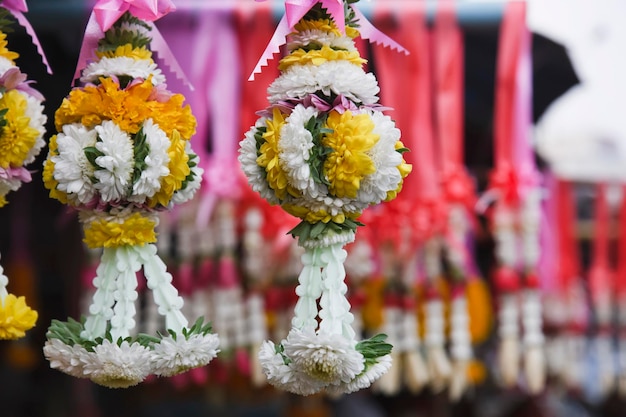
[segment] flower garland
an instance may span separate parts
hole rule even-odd
[[[7,33],[12,22],[9,17],[10,11],[0,6],[0,208],[7,204],[7,194],[20,188],[23,183],[31,182],[31,174],[25,167],[32,163],[45,145],[44,139],[46,118],[43,105],[44,98],[38,91],[31,87],[26,75],[22,73],[14,62],[20,55],[8,49]],[[37,312],[28,306],[23,296],[18,297],[6,291],[9,281],[0,265],[0,339],[17,339],[25,336],[25,332],[34,326],[38,317]]]
[[[113,388],[123,388],[141,383],[148,375],[171,376],[208,364],[218,353],[219,339],[202,317],[191,326],[181,311],[183,302],[164,263],[157,255],[155,228],[158,224],[158,213],[191,199],[199,187],[202,175],[197,156],[190,147],[189,139],[195,133],[196,121],[182,95],[169,93],[165,84],[165,78],[153,60],[150,48],[152,26],[130,12],[125,13],[105,31],[96,51],[97,60],[83,68],[81,79],[83,86],[74,88],[64,100],[54,116],[58,134],[51,138],[48,157],[44,166],[44,182],[52,197],[77,210],[84,229],[84,240],[89,248],[104,248],[93,282],[95,289],[88,315],[81,320],[53,321],[48,332],[44,352],[52,367],[75,377],[88,378],[98,384]],[[135,301],[138,296],[136,275],[142,268],[160,315],[165,317],[165,331],[156,335],[135,334]]]
[[[251,187],[271,204],[279,204],[285,211],[302,220],[291,232],[305,250],[302,259],[303,266],[296,291],[298,298],[290,331],[282,342],[264,341],[259,354],[260,362],[271,385],[303,396],[325,391],[336,394],[353,392],[368,387],[390,368],[392,345],[385,342],[386,336],[381,334],[359,342],[351,325],[353,318],[346,295],[344,262],[347,254],[342,246],[354,240],[359,217],[366,208],[395,198],[411,168],[401,156],[407,150],[400,140],[400,132],[377,104],[379,88],[374,75],[363,70],[361,57],[352,39],[358,36],[356,14],[349,2],[344,3],[345,31],[339,29],[336,17],[320,4],[314,4],[294,26],[287,43],[289,53],[278,65],[282,73],[268,88],[269,106],[241,141],[239,161]]]

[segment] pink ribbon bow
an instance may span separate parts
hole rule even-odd
[[[151,35],[152,39],[151,48],[189,88],[193,89],[184,72],[161,34],[153,22],[176,9],[171,0],[98,0],[93,9],[85,31],[85,34],[73,80],[78,78],[82,69],[86,67],[89,60],[97,48],[98,42],[111,27],[124,13],[128,12],[137,18],[149,24],[152,28]]]
[[[28,12],[28,8],[25,0],[0,0],[0,6],[6,8],[16,19],[20,25],[24,27],[27,33],[32,39],[37,50],[42,59],[43,64],[45,65],[48,73],[52,75],[52,70],[44,53],[40,42],[33,28],[23,13]]]
[[[93,12],[98,23],[104,33],[127,11],[139,19],[151,22],[155,21],[176,9],[173,3],[169,0],[99,0],[93,8]]]
[[[286,43],[287,35],[292,31],[294,27],[306,14],[315,4],[320,3],[328,12],[333,19],[338,29],[345,34],[345,14],[342,0],[285,0],[285,14],[279,23],[275,32],[258,62],[248,80],[253,81],[254,75],[261,72],[261,68],[267,65],[272,56],[280,51],[280,46]],[[368,39],[372,42],[395,49],[408,55],[409,53],[406,49],[374,27],[358,9],[351,5],[351,7],[360,23],[359,31],[362,38]],[[266,0],[254,0],[258,2],[268,1]]]

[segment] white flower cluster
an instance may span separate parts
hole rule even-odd
[[[309,29],[291,33],[288,48],[291,51],[314,44],[321,46],[323,45],[327,45],[334,49],[350,51],[356,51],[357,49],[353,40],[349,37],[340,35],[336,33],[324,31],[319,29]]]
[[[268,88],[268,98],[271,105],[280,101],[294,99],[305,99],[308,95],[320,92],[329,97],[334,94],[343,96],[358,104],[373,105],[379,101],[378,94],[380,90],[375,76],[371,73],[367,73],[360,67],[346,61],[328,61],[318,66],[314,65],[292,65],[277,78]]]
[[[113,76],[120,77],[124,76],[133,79],[147,80],[150,76],[153,86],[162,85],[164,88],[166,84],[166,78],[162,72],[151,58],[140,58],[128,56],[112,56],[114,57],[103,56],[98,60],[89,64],[86,68],[83,69],[80,81],[86,84],[95,82],[101,77],[109,77]],[[119,26],[119,30],[130,33],[136,33],[148,37],[150,36],[150,31],[145,27],[136,23],[126,22],[122,22]]]
[[[384,201],[388,193],[397,189],[402,180],[398,166],[403,163],[402,155],[396,151],[395,145],[400,139],[401,134],[390,117],[377,110],[362,110],[374,123],[373,133],[380,138],[366,154],[373,162],[375,167],[374,173],[365,176],[361,182],[356,198],[336,197],[330,193],[327,185],[315,181],[311,173],[312,149],[316,146],[312,133],[305,127],[309,119],[320,114],[318,110],[298,104],[287,118],[280,131],[280,136],[277,147],[280,151],[278,156],[280,169],[285,173],[289,185],[299,192],[301,196],[288,195],[286,199],[281,201],[267,183],[265,169],[257,164],[257,142],[255,135],[260,127],[264,126],[267,119],[262,118],[245,134],[245,138],[240,142],[240,152],[239,161],[251,187],[271,204],[287,203],[306,208],[312,212],[324,211],[333,216],[343,213],[359,213],[371,205]]]
[[[53,178],[58,182],[57,189],[67,194],[68,202],[74,206],[87,206],[99,201],[106,204],[127,201],[141,206],[161,189],[162,179],[170,174],[169,164],[170,158],[168,152],[171,142],[165,132],[151,119],[146,119],[140,132],[134,137],[121,129],[114,121],[106,120],[91,130],[78,123],[64,125],[56,140],[57,150],[50,160],[54,163]],[[172,199],[173,204],[186,201],[193,197],[200,185],[202,169],[196,166],[192,168],[193,178],[184,189],[176,191]],[[135,153],[139,151],[136,145],[139,135],[145,136],[146,155],[140,162],[142,167],[137,178],[133,179],[133,175],[137,167],[137,159]],[[186,154],[197,158],[187,141]]]
[[[355,348],[356,342],[342,336],[292,329],[281,345],[285,351],[280,352],[272,341],[265,341],[262,345],[259,355],[262,366],[270,384],[280,389],[299,395],[310,395],[324,391],[330,394],[348,394],[368,387],[391,368],[391,355],[386,355],[376,358],[375,362],[366,368],[363,355]]]
[[[83,71],[80,81],[84,83],[92,83],[98,80],[100,77],[123,76],[131,77],[133,79],[147,79],[151,76],[151,81],[154,86],[165,85],[165,77],[152,59],[139,59],[123,56],[117,57],[103,57],[98,61],[90,63]]]
[[[216,334],[195,334],[188,338],[180,337],[175,340],[171,337],[165,337],[159,342],[147,347],[135,342],[131,343],[124,341],[119,344],[106,340],[89,350],[79,344],[69,345],[56,338],[51,338],[46,342],[43,350],[45,356],[50,362],[51,368],[56,369],[74,377],[91,379],[95,383],[111,388],[125,388],[139,384],[149,375],[166,376],[175,375],[196,367],[203,366],[210,362],[218,353],[219,339]]]

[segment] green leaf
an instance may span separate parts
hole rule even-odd
[[[140,178],[142,172],[146,169],[147,165],[145,161],[146,157],[149,155],[150,149],[148,144],[146,135],[142,127],[132,138],[134,145],[134,166],[132,176],[132,184],[134,185]],[[132,193],[132,186],[129,190],[129,193]]]
[[[87,159],[95,169],[101,169],[103,168],[96,164],[96,159],[101,156],[104,156],[104,152],[99,151],[96,147],[92,146],[91,147],[87,147],[83,149],[84,152]]]
[[[408,148],[404,147],[402,148],[400,148],[396,149],[396,151],[402,154],[409,152],[411,151]]]
[[[365,360],[366,368],[376,363],[378,358],[391,353],[393,346],[386,342],[387,336],[386,334],[378,334],[368,339],[358,342],[355,348],[358,351],[364,356]]]

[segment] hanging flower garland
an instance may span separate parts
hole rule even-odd
[[[270,384],[295,394],[308,395],[320,392],[349,393],[368,387],[389,369],[391,346],[382,334],[359,342],[351,324],[354,318],[346,295],[344,245],[354,240],[359,216],[368,207],[395,198],[411,168],[401,156],[407,150],[400,140],[400,131],[377,103],[379,89],[375,76],[361,69],[366,60],[361,58],[352,39],[359,35],[357,24],[365,25],[363,17],[358,20],[350,1],[337,8],[313,1],[302,7],[286,44],[290,53],[279,62],[281,74],[268,88],[269,106],[241,141],[239,160],[252,188],[270,203],[280,205],[285,211],[302,220],[290,232],[304,249],[303,266],[296,291],[298,297],[291,328],[286,338],[279,343],[265,341],[260,350],[260,361]]]
[[[164,76],[153,60],[150,45],[156,30],[151,22],[172,9],[161,1],[153,17],[132,8],[121,9],[117,19],[107,25],[98,20],[104,33],[95,52],[97,59],[82,69],[81,86],[73,89],[54,115],[58,134],[51,138],[48,157],[44,166],[44,182],[52,197],[77,210],[84,230],[84,240],[89,248],[104,248],[93,282],[95,289],[88,315],[80,320],[53,321],[48,331],[44,352],[52,367],[75,377],[91,379],[94,383],[113,388],[124,388],[141,383],[148,375],[171,376],[208,364],[218,353],[219,339],[201,317],[191,327],[182,312],[183,302],[164,263],[157,254],[155,227],[158,223],[158,213],[190,200],[199,188],[202,175],[197,158],[188,141],[195,132],[196,121],[182,94],[173,94],[167,90]],[[137,297],[137,274],[142,268],[160,315],[165,318],[165,331],[156,335],[135,334],[135,301]]]
[[[7,34],[10,30],[11,20],[9,6],[0,1],[0,208],[7,204],[7,194],[20,188],[23,183],[31,182],[31,173],[25,167],[32,163],[45,145],[44,139],[46,118],[43,105],[44,98],[38,91],[31,87],[26,75],[22,73],[14,62],[20,55],[8,49]],[[0,339],[17,339],[25,336],[25,332],[35,325],[38,314],[27,305],[24,296],[18,297],[6,291],[9,281],[0,265]]]

